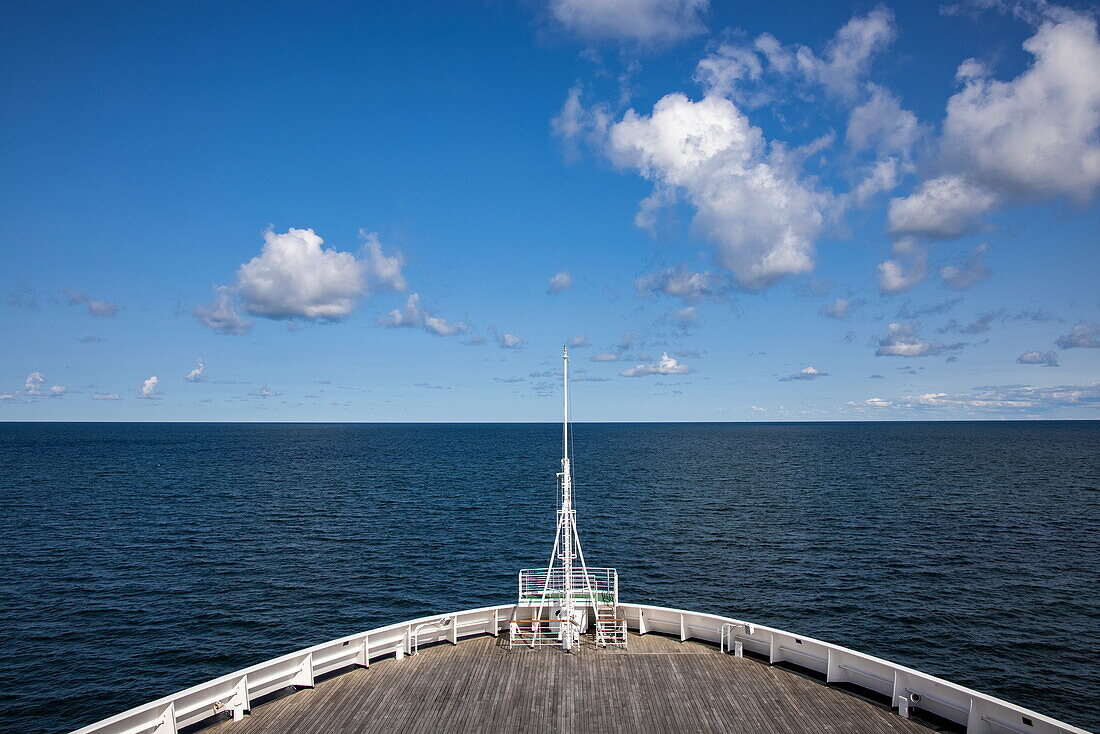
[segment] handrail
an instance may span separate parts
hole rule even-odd
[[[907,716],[912,708],[920,708],[965,726],[968,734],[1000,734],[1006,730],[1034,734],[1090,734],[1083,729],[925,673],[837,645],[728,617],[648,605],[619,603],[619,610],[628,627],[642,633],[656,631],[728,646],[733,627],[741,627],[744,633],[735,635],[738,641],[750,642],[768,650],[769,663],[784,662],[825,674],[827,683],[846,683],[889,696],[899,715]],[[235,720],[247,712],[253,700],[286,687],[313,687],[315,677],[350,666],[369,667],[372,660],[391,655],[399,659],[415,650],[422,633],[433,642],[482,634],[496,635],[506,625],[536,620],[511,620],[517,605],[507,604],[447,613],[396,623],[325,642],[238,670],[78,729],[74,734],[135,734],[142,732],[173,734],[181,728],[202,722],[219,712],[229,711]],[[798,653],[793,661],[786,658],[788,652]],[[423,628],[434,625],[438,628],[424,633]]]
[[[838,645],[729,617],[648,605],[619,603],[629,625],[643,634],[649,631],[678,635],[681,640],[693,638],[719,644],[727,651],[730,638],[756,643],[769,650],[769,663],[783,662],[825,674],[828,683],[846,683],[887,695],[900,715],[907,717],[911,709],[920,708],[965,726],[968,734],[1001,734],[1005,728],[1029,734],[1090,734],[1085,730],[1000,699],[925,673]],[[863,680],[848,678],[847,671],[856,672]],[[744,634],[731,635],[734,627],[741,627]],[[793,661],[786,657],[788,652],[797,654]],[[860,667],[851,666],[852,661],[860,663]]]

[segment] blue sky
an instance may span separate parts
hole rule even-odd
[[[543,2],[355,4],[16,4],[2,29],[0,206],[6,226],[0,304],[0,420],[554,420],[561,344],[572,339],[577,420],[816,420],[1100,417],[1100,310],[1097,189],[1100,178],[1100,51],[1094,7],[1031,2],[738,4],[695,0],[547,0]]]

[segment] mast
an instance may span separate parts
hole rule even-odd
[[[574,548],[574,541],[576,534],[575,512],[572,506],[572,480],[569,453],[568,350],[563,347],[563,453],[561,461],[561,508],[558,513],[559,543],[559,556],[563,577],[563,596],[561,614],[562,622],[570,628],[562,631],[563,644],[566,650],[572,649],[573,627],[576,623],[575,606],[573,595],[573,577],[572,565],[575,557]]]

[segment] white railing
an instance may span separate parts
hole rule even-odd
[[[589,568],[586,576],[583,570],[578,568],[572,570],[571,579],[574,599],[581,602],[611,604],[616,604],[618,597],[618,584],[616,568]],[[562,591],[565,586],[565,572],[556,568],[548,574],[545,568],[524,569],[519,572],[518,585],[518,597],[520,604],[540,604],[551,603],[562,598]],[[588,589],[591,589],[593,598],[589,595]]]
[[[372,660],[391,655],[399,659],[416,652],[419,645],[444,641],[456,642],[463,637],[482,634],[495,635],[508,624],[515,605],[508,604],[422,618],[378,628],[330,641],[239,670],[84,727],[74,734],[175,734],[177,730],[203,721],[217,714],[227,712],[235,719],[240,719],[256,699],[289,686],[312,688],[316,677],[350,666],[369,667]]]
[[[828,683],[847,683],[887,696],[900,715],[907,717],[911,708],[919,708],[965,726],[968,734],[1089,734],[1084,730],[999,699],[921,672],[840,646],[731,618],[676,609],[633,604],[620,604],[620,610],[631,628],[643,633],[657,632],[719,644],[724,651],[741,649],[762,656],[770,663],[785,662],[824,675]]]
[[[540,619],[536,620],[522,619],[513,619],[509,624],[509,649],[517,645],[532,647],[549,646],[560,646],[562,642],[562,625],[567,623],[560,620]]]
[[[763,657],[770,663],[786,662],[824,675],[828,683],[847,683],[887,696],[900,715],[907,716],[914,706],[966,726],[967,734],[1090,734],[1082,729],[933,676],[836,645],[731,618],[676,609],[634,604],[619,604],[619,612],[638,633],[657,632],[719,644],[724,651],[739,648]],[[446,641],[454,643],[466,636],[498,633],[515,618],[516,605],[507,604],[421,618],[370,630],[294,652],[220,677],[84,727],[73,734],[175,734],[177,730],[225,712],[238,720],[257,698],[290,686],[310,688],[318,676],[351,666],[369,667],[372,660],[392,655],[399,660],[422,644]]]

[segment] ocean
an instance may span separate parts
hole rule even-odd
[[[5,562],[0,607],[6,678],[0,697],[0,730],[24,732],[66,731],[246,665],[333,638],[414,616],[511,601],[518,568],[546,565],[553,537],[560,426],[550,424],[44,424],[0,424],[0,551]],[[576,424],[575,429],[576,504],[583,549],[590,565],[618,567],[623,600],[725,614],[835,642],[940,676],[1086,728],[1100,727],[1097,651],[1100,647],[1100,422],[930,422],[926,423],[669,424]]]

